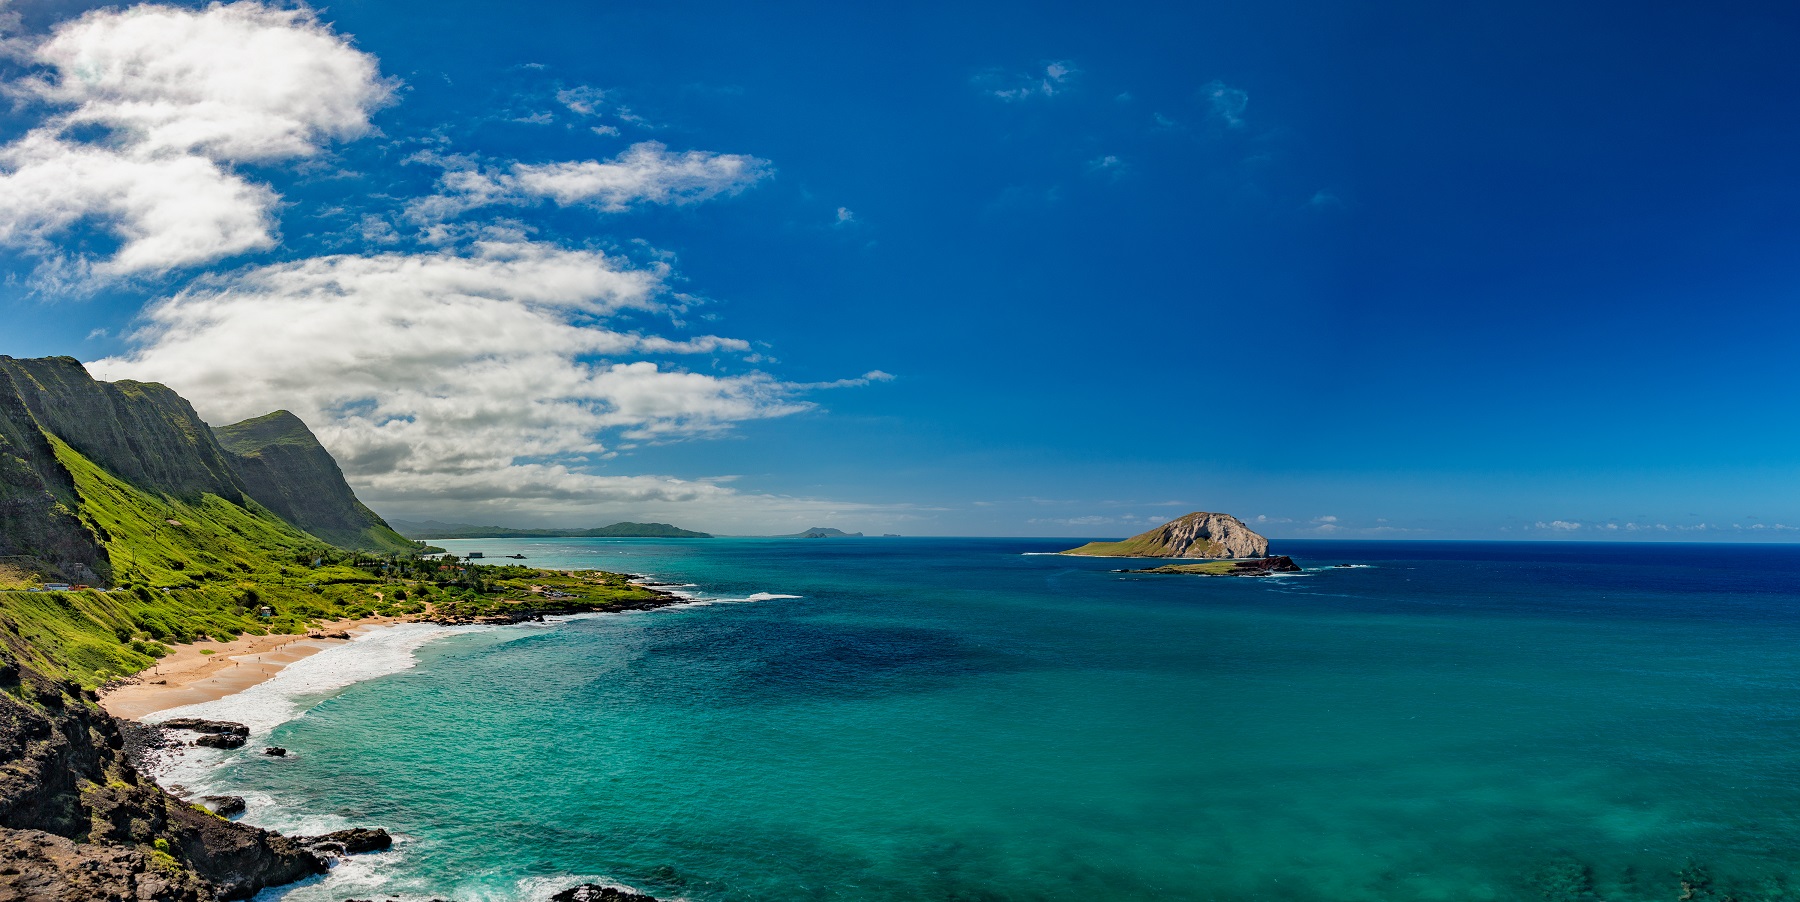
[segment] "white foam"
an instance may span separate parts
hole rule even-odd
[[[142,719],[153,724],[177,717],[195,717],[241,723],[251,731],[251,741],[237,751],[201,747],[184,747],[157,756],[152,768],[160,784],[180,784],[193,794],[206,794],[221,789],[218,765],[232,758],[258,754],[267,744],[266,737],[274,728],[300,716],[324,698],[357,683],[410,669],[418,663],[414,651],[428,642],[447,635],[490,627],[451,627],[432,624],[404,624],[373,629],[342,645],[334,646],[289,664],[268,680],[224,698],[155,712]],[[274,799],[236,791],[246,799],[248,819],[260,823],[280,807]],[[326,831],[343,825],[323,826]]]
[[[428,642],[447,635],[482,627],[454,627],[431,624],[402,624],[370,630],[347,643],[327,649],[289,664],[268,680],[223,698],[156,712],[142,719],[153,724],[177,717],[196,717],[242,723],[255,735],[266,734],[275,727],[301,715],[320,696],[349,687],[357,683],[410,669],[418,663],[414,651]]]

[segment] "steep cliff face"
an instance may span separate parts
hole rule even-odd
[[[0,369],[0,560],[56,579],[92,583],[106,580],[111,572],[99,540],[75,514],[80,502],[71,476],[61,465],[15,388],[10,374]]]
[[[161,384],[124,381],[109,383],[94,380],[77,359],[64,357],[22,360],[0,355],[0,369],[10,374],[16,393],[44,431],[58,437],[101,468],[143,489],[192,499],[207,492],[237,503],[244,500],[243,488],[211,431],[186,400]]]
[[[1268,540],[1256,533],[1235,517],[1223,513],[1195,512],[1128,539],[1118,542],[1094,542],[1062,553],[1071,555],[1221,559],[1264,558],[1268,552]]]
[[[213,430],[229,456],[230,464],[251,497],[283,519],[338,547],[393,553],[407,553],[417,548],[358,500],[344,478],[341,469],[302,420],[285,410]]]

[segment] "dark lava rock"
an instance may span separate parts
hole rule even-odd
[[[196,874],[185,869],[170,870],[158,865],[141,848],[93,843],[76,843],[67,838],[36,830],[0,829],[0,899],[34,902],[56,900],[154,900],[158,902],[212,902],[216,894]]]
[[[244,813],[247,809],[245,801],[242,797],[222,795],[201,796],[201,803],[209,810],[223,817],[232,817]]]
[[[636,893],[614,887],[605,887],[594,884],[585,884],[557,893],[551,897],[550,902],[660,902],[654,897]]]
[[[289,839],[262,829],[228,821],[174,797],[139,774],[120,721],[79,700],[78,689],[20,667],[24,692],[0,692],[0,900],[79,900],[83,902],[195,902],[248,898],[261,889],[325,872],[326,862]],[[165,842],[175,864],[150,852],[156,842]]]
[[[284,747],[270,746],[263,749],[263,754],[267,756],[280,757],[285,757],[288,752]]]
[[[392,838],[384,828],[351,828],[317,836],[295,838],[297,842],[317,853],[339,855],[384,851],[392,847]]]
[[[195,740],[195,745],[224,749],[232,749],[239,748],[245,745],[247,741],[247,736],[232,734],[221,734],[207,733]]]
[[[165,728],[174,729],[182,729],[205,733],[246,735],[250,732],[245,725],[233,722],[208,720],[199,718],[181,717],[162,721],[160,725]]]

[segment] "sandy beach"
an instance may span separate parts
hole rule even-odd
[[[122,719],[138,719],[154,712],[217,699],[240,692],[269,679],[287,665],[347,640],[281,634],[258,636],[245,635],[228,642],[206,641],[174,647],[174,651],[151,667],[132,676],[135,681],[104,692],[100,703],[107,712]],[[358,635],[369,630],[404,621],[400,618],[375,617],[358,620],[326,623],[313,628],[312,635],[342,633]]]

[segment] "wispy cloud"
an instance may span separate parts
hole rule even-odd
[[[1038,98],[1054,97],[1064,92],[1073,79],[1079,76],[1079,70],[1067,59],[1047,63],[1039,70],[1024,72],[990,69],[975,76],[973,82],[983,93],[1003,101],[1014,102]]]
[[[1210,104],[1211,114],[1230,128],[1242,128],[1244,124],[1244,114],[1248,106],[1249,96],[1246,91],[1226,85],[1222,81],[1214,80],[1201,89],[1202,97]]]
[[[413,159],[445,167],[437,194],[412,203],[408,212],[420,221],[440,220],[490,205],[525,205],[547,199],[561,206],[585,205],[607,212],[620,212],[641,204],[689,204],[738,193],[771,174],[770,162],[753,156],[702,151],[671,152],[659,142],[643,142],[606,161],[572,161],[537,164],[515,162],[491,168],[469,157],[420,154]]]

